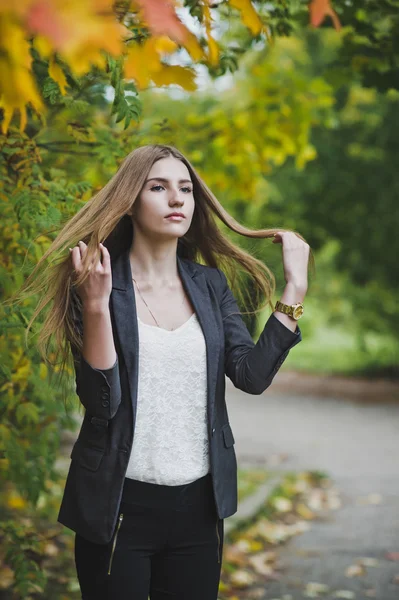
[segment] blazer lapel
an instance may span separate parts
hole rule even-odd
[[[136,305],[129,258],[129,248],[112,261],[112,291],[110,299],[112,310],[112,315],[120,344],[120,348],[126,365],[133,409],[134,423],[136,418],[139,362],[139,337]],[[192,262],[177,256],[177,267],[185,290],[196,312],[205,339],[207,359],[207,392],[208,423],[211,428],[214,421],[214,409],[220,346],[219,331],[214,314],[215,308],[212,303],[204,273]]]
[[[179,271],[185,290],[193,305],[205,338],[207,359],[207,384],[208,396],[207,400],[208,412],[208,421],[211,429],[214,422],[214,415],[217,374],[219,363],[220,339],[219,328],[216,319],[214,315],[215,307],[212,303],[205,275],[203,271],[195,267],[195,263],[190,262],[177,257],[178,267]]]

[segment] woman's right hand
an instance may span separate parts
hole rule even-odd
[[[89,274],[86,279],[76,290],[82,301],[84,308],[92,310],[100,311],[109,308],[109,299],[112,289],[112,276],[110,255],[106,247],[100,243],[99,247],[102,254],[102,263],[99,259],[96,264],[92,263],[89,267]],[[87,245],[81,240],[74,248],[70,249],[72,264],[74,270],[78,276],[83,272],[82,262],[87,250]]]

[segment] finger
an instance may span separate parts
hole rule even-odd
[[[88,246],[82,241],[78,241],[78,245],[80,252],[80,267],[82,267],[85,259],[86,254],[88,250]],[[96,268],[96,260],[94,259],[87,267],[89,271],[93,268]]]
[[[87,245],[82,241],[80,241],[79,240],[78,245],[80,252],[81,256],[83,257],[87,249]]]
[[[73,268],[76,272],[81,268],[82,261],[81,260],[81,255],[79,246],[75,246],[74,248],[70,249],[71,253]]]

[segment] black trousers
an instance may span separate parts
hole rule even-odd
[[[217,600],[224,538],[224,521],[217,515],[210,474],[186,485],[170,486],[153,484],[125,478],[123,491],[116,529],[110,543],[103,545],[93,543],[75,533],[75,563],[83,600],[149,600],[201,600]]]

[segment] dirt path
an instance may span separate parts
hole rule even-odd
[[[228,410],[236,441],[236,449],[239,463],[265,465],[280,462],[279,467],[285,470],[298,469],[317,469],[327,472],[340,490],[343,506],[324,522],[311,522],[311,531],[291,540],[281,551],[280,558],[285,568],[281,580],[265,585],[265,599],[300,600],[319,595],[312,595],[309,583],[313,582],[326,585],[328,592],[319,596],[327,599],[341,597],[358,600],[373,598],[380,600],[399,600],[399,584],[392,581],[399,573],[399,562],[388,559],[386,553],[399,551],[399,402],[394,402],[399,386],[389,383],[385,386],[361,382],[346,387],[331,381],[323,387],[320,378],[307,394],[304,380],[292,373],[280,373],[269,389],[262,396],[253,396],[242,393],[229,384],[227,394]],[[369,559],[363,568],[352,568],[353,577],[346,576],[346,570],[365,558]],[[346,590],[346,595],[335,595],[340,590]]]

